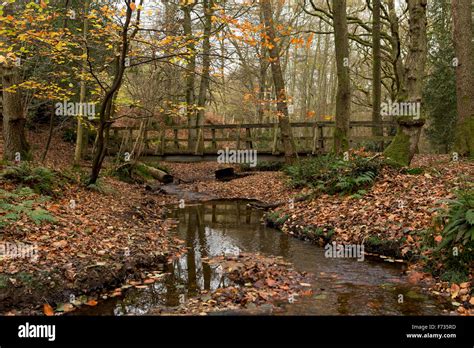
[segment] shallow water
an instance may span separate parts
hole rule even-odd
[[[95,307],[81,309],[74,314],[93,315],[135,315],[146,314],[150,309],[166,306],[177,306],[181,302],[199,293],[201,289],[213,290],[228,283],[219,266],[203,263],[201,259],[226,253],[253,252],[283,257],[292,263],[295,269],[313,274],[313,295],[296,299],[295,303],[279,303],[279,310],[274,314],[293,315],[434,315],[446,313],[447,305],[436,300],[408,283],[402,273],[403,265],[377,261],[336,258],[325,258],[324,249],[308,242],[301,241],[279,231],[264,226],[261,221],[263,212],[249,207],[243,201],[215,201],[193,205],[189,205],[182,209],[177,208],[171,209],[168,215],[170,219],[177,220],[176,236],[184,241],[189,249],[188,253],[167,267],[171,275],[145,289],[129,289],[122,298],[113,298],[102,301]]]

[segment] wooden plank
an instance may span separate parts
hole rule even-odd
[[[395,137],[393,136],[360,136],[356,137],[351,137],[350,140],[354,142],[371,141],[377,142],[378,141],[390,141]]]
[[[200,128],[207,129],[225,129],[254,128],[260,129],[271,128],[279,124],[271,122],[273,123],[257,124],[239,124],[215,125],[189,126],[185,125],[179,126],[171,126],[165,128],[167,129],[179,129],[196,129]],[[323,126],[334,127],[335,123],[332,121],[319,121],[315,122],[291,122],[290,125],[296,128],[302,127],[306,127],[310,128],[314,126]],[[351,121],[349,126],[356,127],[375,127],[375,124],[371,121]],[[396,123],[391,121],[382,121],[377,125],[384,127],[391,127],[396,126]],[[140,128],[138,126],[130,127],[119,127],[111,126],[112,129],[122,130],[127,129],[137,130]],[[150,127],[149,130],[161,130],[155,126],[156,127]]]

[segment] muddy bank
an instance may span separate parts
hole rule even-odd
[[[271,211],[266,214],[264,219],[267,226],[274,228],[291,235],[296,238],[307,241],[322,247],[329,243],[335,242],[337,238],[334,238],[334,227],[329,225],[323,226],[305,225],[304,222],[296,222],[287,226],[285,223],[289,218],[289,214],[280,213],[277,211]],[[376,256],[387,257],[395,259],[402,259],[409,262],[418,257],[411,252],[408,252],[402,255],[402,244],[400,241],[390,240],[384,240],[372,238],[367,238],[369,239],[363,240],[364,250],[367,253],[374,254],[371,256]]]
[[[162,268],[165,263],[169,261],[167,255],[142,255],[129,256],[126,261],[117,259],[112,262],[113,266],[106,266],[98,265],[84,269],[78,273],[73,281],[68,280],[65,275],[66,269],[55,269],[34,274],[18,274],[7,277],[3,275],[0,279],[0,312],[7,314],[37,315],[42,314],[42,305],[48,304],[55,309],[58,305],[71,302],[71,295],[77,298],[85,295],[89,298],[94,299],[105,290],[114,288],[123,283],[128,279],[141,279],[144,270]]]

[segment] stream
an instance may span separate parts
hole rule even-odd
[[[87,315],[143,315],[156,308],[177,306],[185,299],[190,298],[199,293],[201,289],[213,290],[226,285],[228,281],[224,276],[221,268],[203,262],[203,258],[226,254],[236,254],[240,252],[253,252],[282,257],[293,264],[295,269],[313,274],[312,285],[314,294],[299,298],[293,303],[277,303],[278,310],[271,313],[282,315],[434,315],[447,314],[450,305],[436,299],[409,283],[403,275],[404,264],[375,261],[365,258],[364,262],[356,259],[325,258],[324,249],[311,243],[300,240],[274,229],[266,227],[262,222],[263,211],[248,207],[246,201],[225,201],[221,200],[189,205],[183,208],[173,207],[168,214],[168,218],[176,220],[178,224],[173,233],[189,248],[189,252],[165,267],[170,276],[143,289],[129,288],[122,297],[109,298],[100,302],[97,306],[78,309],[74,314]],[[404,301],[399,301],[401,293]]]

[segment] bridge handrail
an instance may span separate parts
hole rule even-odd
[[[277,123],[254,123],[252,124],[207,124],[199,126],[191,126],[185,125],[157,127],[148,128],[147,131],[160,130],[167,129],[172,130],[195,129],[203,128],[204,129],[225,129],[260,128],[273,128],[279,124]],[[396,126],[396,123],[392,121],[382,121],[376,124],[372,121],[350,121],[349,126],[352,127],[391,127]],[[290,125],[295,128],[304,127],[331,127],[335,126],[335,122],[331,121],[317,121],[315,122],[291,122]],[[129,127],[125,126],[113,126],[112,124],[111,130],[138,130],[140,126],[133,126]]]

